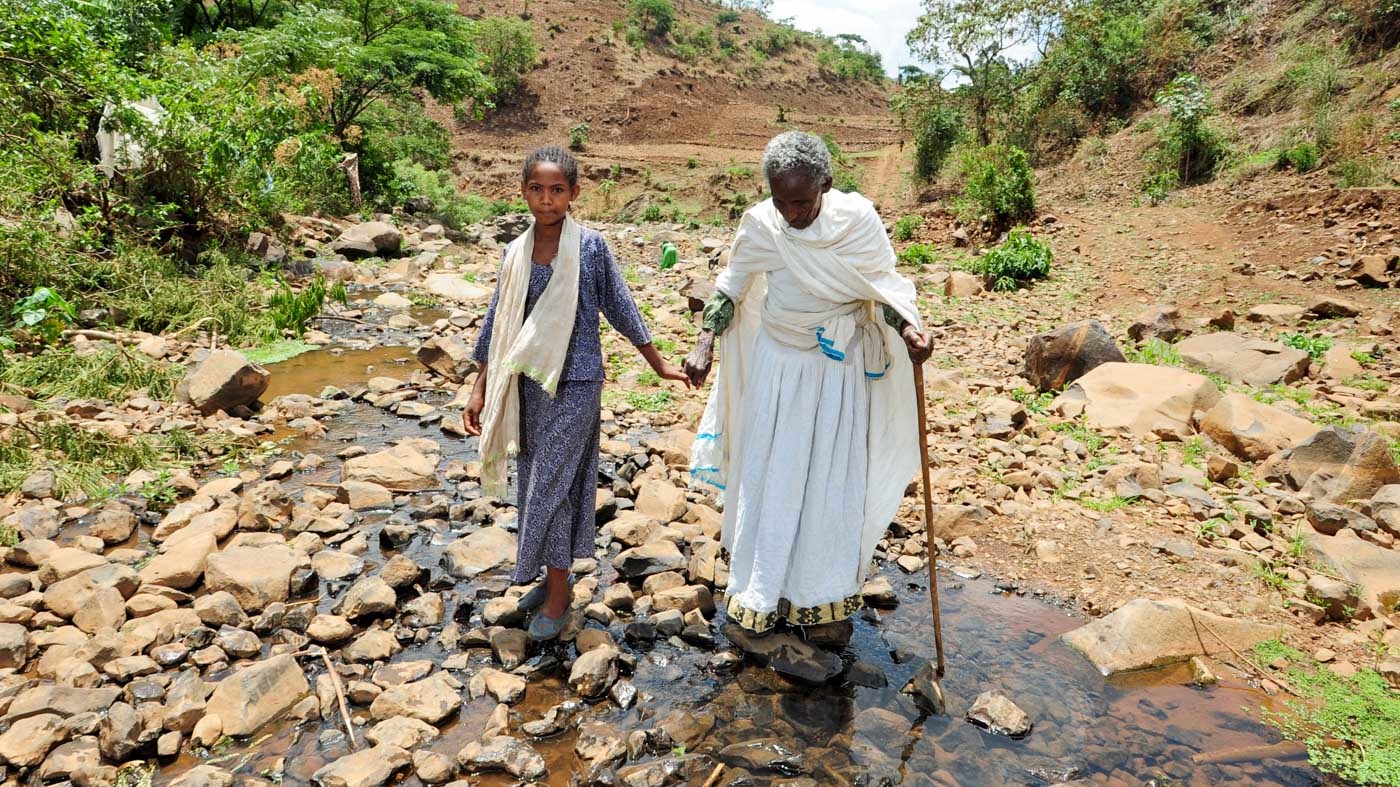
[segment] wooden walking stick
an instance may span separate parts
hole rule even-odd
[[[945,664],[936,568],[938,553],[933,526],[928,437],[924,377],[922,364],[915,364],[913,371],[918,414],[918,425],[925,531],[927,544],[931,602],[932,606],[936,652],[936,677],[941,678],[945,671]]]

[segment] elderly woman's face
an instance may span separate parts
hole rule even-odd
[[[820,213],[823,194],[830,190],[832,183],[830,178],[817,182],[808,174],[798,171],[790,171],[776,176],[770,183],[774,205],[790,226],[796,229],[804,229],[812,224]]]

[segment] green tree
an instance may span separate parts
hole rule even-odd
[[[984,146],[991,143],[991,118],[998,104],[1009,96],[1012,70],[1007,54],[1012,48],[1032,40],[1056,13],[1055,0],[923,0],[924,11],[906,39],[912,51],[925,60],[942,64],[952,69],[967,82],[962,91],[968,96],[978,140]]]
[[[676,12],[670,0],[631,0],[630,9],[630,16],[640,29],[652,36],[659,39],[664,39],[669,33],[674,24],[676,17]]]
[[[535,66],[538,60],[538,51],[531,23],[515,17],[487,17],[477,22],[472,29],[472,40],[483,64],[483,70],[492,81],[497,96],[509,95],[517,89],[525,73]]]

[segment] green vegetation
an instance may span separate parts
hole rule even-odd
[[[1088,509],[1101,513],[1111,513],[1131,505],[1135,501],[1116,495],[1107,499],[1102,499],[1086,497],[1080,499],[1079,503]]]
[[[1029,413],[1037,415],[1043,415],[1047,413],[1050,404],[1056,395],[1052,392],[1039,393],[1029,389],[1019,387],[1010,392],[1011,398],[1024,406]]]
[[[493,82],[497,95],[504,96],[514,93],[519,87],[523,76],[538,63],[538,50],[529,21],[513,17],[486,17],[473,26],[471,38],[476,50],[486,63],[484,73]]]
[[[585,122],[580,122],[569,127],[568,131],[570,148],[576,151],[583,151],[589,142],[589,125]]]
[[[860,186],[861,168],[848,157],[830,134],[822,134],[821,136],[832,158],[833,170],[833,187],[847,193],[859,191]]]
[[[1048,277],[1054,255],[1048,244],[1035,238],[1023,226],[1012,230],[1002,244],[987,251],[982,257],[974,258],[969,266],[973,272],[983,276],[990,281],[990,290],[1001,292],[1010,292],[1027,285],[1032,281]]]
[[[1173,366],[1183,366],[1184,362],[1176,348],[1171,344],[1158,338],[1152,337],[1134,347],[1127,348],[1123,353],[1129,362],[1147,364]]]
[[[906,264],[921,265],[926,265],[937,261],[938,255],[934,247],[928,244],[914,243],[897,253],[897,257],[899,261]]]
[[[117,348],[79,355],[69,348],[58,348],[36,355],[23,355],[0,359],[0,391],[17,392],[36,399],[71,398],[97,399],[113,401],[131,398],[141,391],[153,399],[170,399],[183,372],[181,367],[152,360],[143,354]]]
[[[1293,332],[1284,334],[1281,338],[1282,343],[1292,348],[1304,351],[1315,361],[1319,360],[1333,347],[1333,341],[1325,337],[1312,337],[1302,333]]]
[[[1281,660],[1287,662],[1286,675],[1288,683],[1301,695],[1301,699],[1285,701],[1283,711],[1260,710],[1262,717],[1290,738],[1303,741],[1307,745],[1310,761],[1320,769],[1355,783],[1394,785],[1400,784],[1400,740],[1394,732],[1400,725],[1400,698],[1375,669],[1360,669],[1354,677],[1344,678],[1276,640],[1257,645],[1254,652],[1257,660],[1267,665]]]
[[[827,40],[818,53],[817,58],[819,73],[826,79],[834,81],[879,81],[885,78],[880,55],[869,48],[868,44],[861,37],[848,34],[843,34]]]
[[[1036,203],[1032,170],[1026,152],[1014,146],[992,145],[964,153],[960,164],[966,179],[962,194],[955,207],[968,222],[984,217],[995,228],[1001,228],[1029,217],[1034,213]]]
[[[672,392],[666,388],[652,393],[628,392],[624,395],[627,403],[637,410],[652,413],[664,411],[672,402]]]
[[[56,474],[58,492],[64,497],[80,491],[90,496],[101,496],[109,489],[112,476],[123,476],[140,469],[153,471],[200,460],[220,447],[210,436],[195,437],[189,430],[175,430],[162,434],[150,434],[121,439],[99,432],[82,430],[64,421],[52,421],[28,428],[11,430],[0,443],[0,493],[7,494],[18,489],[25,479],[35,471],[48,467]]]
[[[460,229],[496,216],[527,212],[529,207],[518,197],[509,200],[490,200],[475,194],[462,194],[454,185],[452,175],[446,171],[426,169],[423,165],[408,159],[402,159],[392,164],[397,190],[402,194],[426,197],[433,203],[433,218],[454,229]]]
[[[242,351],[250,362],[261,365],[274,364],[282,362],[317,349],[315,345],[309,344],[299,339],[285,339]]]
[[[41,286],[36,288],[32,294],[18,301],[11,310],[13,325],[10,336],[0,336],[0,348],[16,346],[16,342],[39,342],[49,344],[55,343],[62,337],[62,331],[72,325],[77,319],[76,312],[68,302],[50,288]]]
[[[665,39],[671,31],[676,19],[675,9],[670,0],[631,0],[629,21],[648,35],[658,39]]]
[[[1157,126],[1157,146],[1148,153],[1149,168],[1143,182],[1143,190],[1154,204],[1161,202],[1174,188],[1208,179],[1228,151],[1228,146],[1220,133],[1209,126],[1207,120],[1212,113],[1208,94],[1200,79],[1193,74],[1182,74],[1155,95],[1156,103],[1167,111],[1167,121]]]
[[[892,230],[892,239],[896,242],[905,242],[913,238],[916,233],[923,223],[923,217],[915,214],[903,216],[896,221]]]
[[[323,276],[317,275],[299,291],[293,289],[289,283],[278,274],[273,279],[273,289],[268,298],[267,313],[276,332],[289,332],[299,336],[306,328],[307,324],[321,312],[326,298],[330,291]],[[338,283],[336,290],[343,304],[346,298],[343,284]]]
[[[1183,464],[1200,469],[1205,469],[1204,459],[1208,451],[1204,441],[1198,436],[1193,436],[1183,444]]]
[[[1278,153],[1278,166],[1291,168],[1302,174],[1318,167],[1320,155],[1316,144],[1311,142],[1301,142]]]

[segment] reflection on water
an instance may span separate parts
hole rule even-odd
[[[1057,637],[1082,622],[1040,601],[996,592],[991,581],[960,582],[945,573],[942,594],[949,670],[943,682],[949,713],[927,718],[899,689],[934,650],[925,580],[887,569],[902,602],[896,610],[864,613],[844,656],[864,678],[823,688],[797,685],[767,670],[747,666],[735,674],[710,671],[710,652],[659,642],[650,650],[621,646],[636,656],[637,705],[625,711],[606,701],[593,705],[583,721],[606,721],[622,732],[649,728],[676,711],[692,735],[686,751],[716,756],[727,744],[773,740],[800,754],[805,775],[821,785],[1040,785],[1078,779],[1113,785],[1186,784],[1312,785],[1324,783],[1302,760],[1197,766],[1196,754],[1275,743],[1278,735],[1249,716],[1265,697],[1234,680],[1208,691],[1185,686],[1186,672],[1172,669],[1107,681]],[[279,729],[248,752],[235,748],[244,775],[285,768],[284,784],[307,784],[318,767],[350,751],[335,714],[326,722]],[[446,459],[473,459],[474,442],[445,437],[438,431],[358,403],[332,422],[324,439],[298,442],[296,449],[330,455],[350,441],[372,449],[408,436],[438,437]],[[317,392],[326,384],[348,385],[365,379],[369,364],[379,373],[398,377],[388,364],[407,355],[401,347],[338,356],[316,353],[276,366],[272,381],[286,392]],[[1021,741],[992,736],[961,719],[980,692],[998,688],[1032,716],[1035,730]],[[525,700],[513,708],[512,730],[570,696],[558,666],[533,674]],[[461,713],[427,748],[451,755],[480,734],[495,703],[487,698],[466,702]],[[403,553],[439,574],[441,551],[463,524],[428,519]],[[566,785],[580,764],[573,752],[576,732],[533,743],[549,764],[548,785]],[[368,515],[363,521],[371,571],[395,554],[376,537],[383,524],[412,522],[406,509]],[[421,641],[408,641],[394,662],[428,659],[439,664],[451,654],[437,642],[435,631]],[[482,587],[505,588],[503,577],[486,577],[445,590],[446,620],[453,621],[460,595],[475,598]],[[472,671],[494,664],[489,650],[474,650],[459,677],[466,684]],[[349,584],[327,583],[317,608],[328,611]],[[790,784],[791,777],[757,771],[746,784]],[[288,481],[292,489],[311,480],[334,480],[330,468]],[[473,785],[513,784],[508,776],[471,777]],[[195,761],[188,757],[156,778],[162,784]],[[554,652],[542,652],[526,667],[553,664]],[[613,626],[613,638],[621,644],[623,620]],[[616,580],[605,559],[602,582]],[[463,629],[482,625],[476,612]],[[367,719],[366,708],[351,711]]]

